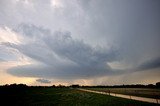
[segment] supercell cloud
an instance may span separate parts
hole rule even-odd
[[[106,63],[111,62],[117,60],[118,56],[118,55],[117,51],[110,49],[106,50],[105,48],[99,47],[93,47],[88,44],[87,44],[82,40],[73,39],[70,33],[68,32],[63,32],[57,31],[52,33],[48,30],[31,25],[27,26],[28,25],[23,25],[19,30],[20,34],[23,34],[23,39],[28,39],[28,41],[24,42],[24,41],[19,44],[9,43],[2,43],[4,46],[9,47],[15,49],[26,56],[36,61],[36,62],[29,65],[25,65],[16,67],[9,69],[9,73],[19,76],[34,77],[65,78],[79,78],[83,77],[88,78],[86,77],[103,76],[109,74],[109,75],[114,73],[110,66]],[[30,36],[29,37],[26,35],[30,34]]]
[[[127,1],[129,0],[86,0],[40,0],[36,1],[32,0],[0,0],[0,63],[6,64],[11,62],[15,64],[14,66],[6,68],[8,66],[6,65],[0,67],[0,76],[4,76],[2,72],[18,78],[37,78],[36,82],[46,83],[51,84],[53,79],[57,84],[59,79],[63,83],[89,82],[88,84],[112,84],[135,83],[153,83],[159,81],[160,69],[160,49],[159,45],[160,39],[160,1],[142,0],[141,1],[135,0]],[[4,80],[2,77],[0,80]]]

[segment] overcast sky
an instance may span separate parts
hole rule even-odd
[[[160,5],[160,0],[0,0],[0,84],[23,83],[30,85],[42,85],[63,84],[67,85],[72,84],[96,85],[133,84],[141,83],[140,84],[156,83],[160,80]]]

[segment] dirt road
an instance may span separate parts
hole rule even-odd
[[[129,95],[119,94],[113,93],[109,93],[97,91],[90,90],[84,89],[79,89],[79,90],[83,91],[96,93],[101,94],[109,95],[123,98],[135,100],[146,102],[153,103],[160,104],[160,99],[156,99],[150,98],[141,97]]]

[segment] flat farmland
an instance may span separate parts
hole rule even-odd
[[[160,89],[146,88],[86,88],[86,89],[98,91],[107,92],[121,94],[130,95],[142,97],[146,97],[151,98],[160,99]]]
[[[0,92],[1,104],[7,105],[22,106],[159,106],[156,104],[149,103],[138,101],[132,100],[105,95],[87,92],[78,90],[79,89],[63,88],[25,88],[21,89],[17,88],[8,88],[6,89],[0,88]]]

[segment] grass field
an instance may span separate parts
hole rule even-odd
[[[24,106],[47,106],[88,106],[157,106],[156,104],[152,104],[143,102],[130,100],[121,98],[113,97],[111,96],[98,94],[85,92],[77,90],[78,89],[60,88],[27,88],[23,89],[0,89],[0,93],[1,103],[5,103],[5,105],[3,106],[7,105]]]
[[[156,89],[146,88],[88,88],[86,89],[98,91],[109,92],[110,91],[112,93],[116,93],[130,95],[138,96],[143,97],[156,98],[160,99],[160,89]]]

